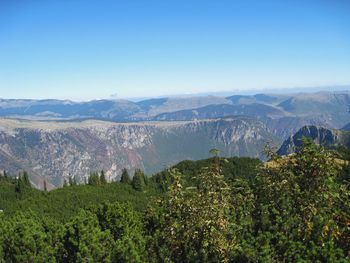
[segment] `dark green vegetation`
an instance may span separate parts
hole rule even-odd
[[[6,262],[283,262],[348,262],[350,258],[350,214],[349,189],[350,167],[348,162],[339,163],[335,158],[349,159],[350,154],[343,148],[336,152],[332,152],[305,140],[301,148],[291,158],[282,158],[272,153],[270,163],[264,164],[257,159],[243,158],[220,158],[216,156],[207,160],[195,161],[184,161],[173,167],[146,179],[142,171],[138,170],[132,180],[125,170],[121,182],[105,183],[103,172],[91,174],[87,185],[73,185],[47,192],[31,188],[23,174],[18,180],[2,175],[0,186],[0,209],[4,210],[0,216],[0,259]]]

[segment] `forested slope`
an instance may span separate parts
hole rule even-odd
[[[138,169],[132,179],[124,169],[120,182],[107,183],[103,172],[91,174],[86,185],[75,185],[74,181],[66,182],[65,187],[48,192],[31,189],[27,175],[23,174],[17,179],[1,176],[0,223],[0,258],[7,262],[301,262],[348,262],[350,258],[350,210],[349,193],[350,171],[349,162],[339,163],[334,161],[335,158],[349,159],[349,154],[343,148],[341,152],[329,151],[305,139],[302,146],[291,158],[281,158],[269,150],[272,165],[264,164],[258,160],[247,158],[213,158],[196,162],[186,161],[148,178]],[[213,149],[214,156],[219,153]]]

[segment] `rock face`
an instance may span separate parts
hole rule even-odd
[[[260,157],[265,142],[270,139],[275,140],[263,123],[250,118],[237,117],[233,118],[196,121],[176,122],[115,123],[102,121],[63,122],[47,122],[0,119],[0,169],[15,173],[22,170],[26,170],[30,173],[32,182],[41,189],[44,179],[54,187],[62,185],[64,179],[74,176],[80,181],[84,181],[86,176],[92,171],[104,170],[109,180],[117,179],[124,167],[132,171],[136,168],[144,169],[148,173],[155,172],[184,159],[198,159],[208,157],[210,148],[218,148],[223,156],[230,156],[234,155]]]
[[[305,126],[292,136],[285,140],[280,148],[277,153],[280,155],[286,155],[295,152],[296,149],[301,146],[302,140],[303,137],[310,138],[316,143],[328,147],[334,147],[340,145],[350,148],[350,134],[349,132],[332,129],[316,126]]]

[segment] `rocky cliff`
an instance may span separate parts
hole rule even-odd
[[[210,149],[214,147],[220,149],[223,156],[245,156],[260,157],[264,145],[267,140],[277,140],[270,133],[264,124],[251,118],[237,117],[233,118],[195,121],[173,122],[117,123],[93,120],[77,122],[45,122],[5,119],[0,119],[0,170],[6,170],[12,173],[16,173],[22,170],[27,170],[31,175],[32,182],[40,188],[45,180],[54,187],[62,185],[64,179],[74,176],[80,181],[84,181],[87,175],[92,171],[105,170],[108,180],[114,180],[119,177],[121,169],[125,167],[130,170],[137,168],[143,169],[148,173],[152,173],[184,159],[198,159],[208,157]]]
[[[304,127],[284,141],[278,152],[279,155],[286,155],[295,152],[296,149],[301,146],[303,137],[310,138],[316,143],[326,147],[335,147],[339,145],[342,145],[350,149],[350,132],[316,126],[304,126]]]

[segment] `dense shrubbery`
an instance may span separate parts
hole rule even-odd
[[[92,174],[88,185],[75,185],[48,192],[31,189],[23,175],[18,179],[2,176],[0,186],[0,208],[5,210],[0,215],[0,258],[8,262],[213,262],[348,262],[350,258],[350,220],[349,163],[339,160],[350,156],[344,149],[335,154],[306,140],[296,154],[287,158],[271,155],[271,161],[265,164],[250,158],[214,158],[195,162],[185,161],[146,180],[142,171],[136,171],[133,181],[124,170],[121,182],[105,183],[102,174]]]

